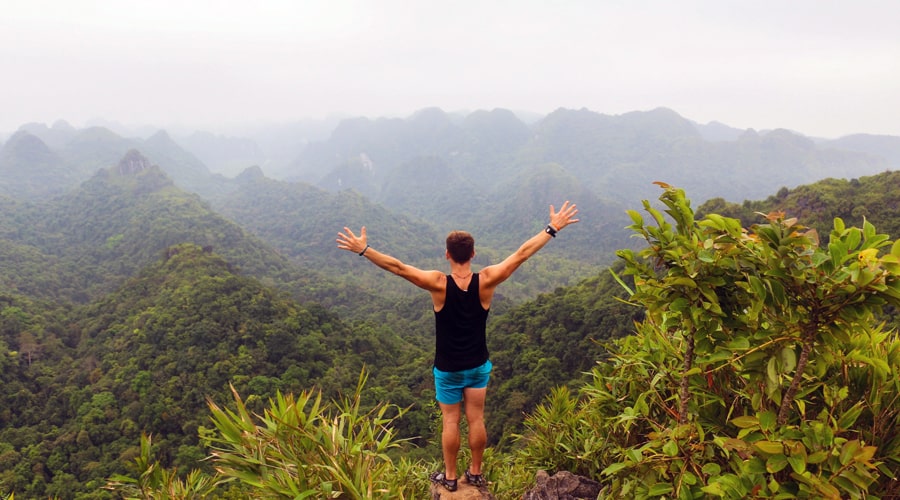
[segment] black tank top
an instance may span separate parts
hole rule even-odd
[[[434,365],[438,370],[451,372],[465,370],[477,367],[488,361],[489,355],[486,343],[486,322],[490,310],[482,307],[479,294],[479,273],[473,273],[467,292],[462,290],[456,284],[451,275],[447,275],[447,282],[445,302],[443,308],[435,313],[436,325],[436,345]]]

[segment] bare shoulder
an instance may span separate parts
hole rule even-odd
[[[493,287],[505,280],[508,275],[502,272],[502,266],[498,264],[485,267],[479,271],[479,284],[483,287]]]
[[[403,277],[419,287],[432,292],[442,290],[446,288],[446,275],[440,271],[436,270],[430,270],[426,271],[409,267]]]

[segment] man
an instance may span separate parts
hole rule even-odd
[[[469,430],[468,442],[472,457],[471,465],[464,473],[469,484],[480,486],[486,484],[482,472],[482,460],[487,440],[484,416],[486,389],[492,365],[489,359],[485,335],[487,317],[496,288],[561,230],[570,224],[578,222],[576,205],[566,201],[557,212],[551,204],[549,211],[549,224],[540,232],[525,242],[512,254],[500,263],[488,266],[476,273],[471,269],[471,260],[475,255],[474,240],[468,232],[454,231],[447,236],[446,257],[450,265],[450,275],[436,270],[424,271],[374,249],[368,245],[366,227],[362,227],[358,236],[346,226],[337,238],[338,248],[354,252],[366,258],[376,265],[407,280],[430,293],[436,320],[436,346],[433,371],[435,377],[436,397],[442,413],[442,446],[445,470],[431,475],[431,480],[454,492],[457,488],[457,460],[460,444],[459,425],[463,403]]]

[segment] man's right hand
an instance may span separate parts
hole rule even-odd
[[[339,232],[337,240],[338,248],[354,252],[358,254],[366,248],[367,244],[367,236],[366,227],[362,226],[359,236],[356,236],[353,231],[347,227],[343,227],[345,232]]]

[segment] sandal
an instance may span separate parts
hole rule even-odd
[[[446,488],[448,491],[453,492],[457,490],[458,484],[456,479],[451,480],[447,479],[443,472],[435,472],[430,475],[430,479],[432,483],[439,484]]]
[[[467,483],[477,487],[481,487],[486,485],[487,483],[483,475],[484,474],[471,474],[468,469],[465,472],[465,476]]]

